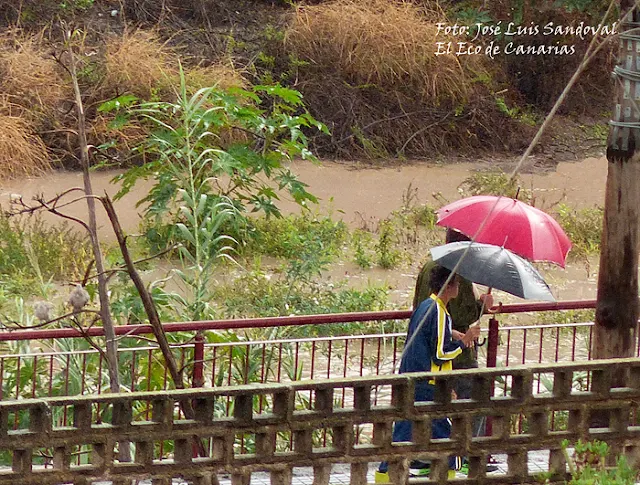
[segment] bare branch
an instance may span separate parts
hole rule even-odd
[[[104,349],[96,343],[93,339],[89,334],[87,330],[92,327],[101,317],[95,318],[86,330],[79,322],[75,316],[69,320],[74,324],[75,324],[77,328],[81,333],[83,337],[93,348],[99,352],[102,357],[108,362],[108,356]]]
[[[175,244],[160,252],[150,256],[134,261],[133,262],[134,266],[135,265],[155,259],[160,257],[180,247],[180,244]],[[84,278],[83,281],[87,281],[96,278],[102,274],[106,275],[111,276],[115,273],[122,272],[127,272],[126,265],[122,265],[108,270],[106,270],[102,273],[97,273],[89,276],[85,276],[85,280]],[[80,283],[80,281],[77,282]]]
[[[40,323],[35,325],[22,325],[21,323],[11,319],[7,318],[4,314],[2,324],[11,331],[12,328],[6,325],[8,323],[15,326],[13,329],[28,330],[37,329],[63,320],[72,318],[80,313],[88,313],[100,315],[99,311],[89,309],[85,309],[74,312],[70,312],[61,316]]]

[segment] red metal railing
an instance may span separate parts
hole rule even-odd
[[[174,332],[208,330],[229,330],[310,325],[318,325],[342,323],[383,321],[405,319],[411,318],[411,311],[380,311],[378,312],[361,312],[328,314],[276,317],[252,318],[232,320],[219,320],[170,323],[162,324],[165,331],[169,333]],[[23,330],[0,332],[0,341],[12,341],[38,339],[81,338],[85,335],[93,337],[105,335],[102,327],[92,327],[82,332],[76,329]],[[152,334],[152,327],[148,325],[127,325],[115,327],[116,336],[130,336]]]
[[[411,311],[375,312],[173,323],[164,325],[167,332],[190,332],[179,342],[172,345],[178,363],[192,380],[194,386],[209,386],[258,382],[263,383],[314,378],[331,378],[390,373],[397,368],[403,345],[404,333],[298,338],[275,337],[263,340],[249,340],[245,334],[255,328],[334,324],[338,323],[407,320]],[[107,367],[100,352],[93,349],[78,350],[78,341],[85,344],[81,333],[74,329],[15,331],[0,333],[0,341],[14,350],[0,357],[0,398],[18,398],[77,394],[100,393],[108,387]],[[490,317],[486,350],[481,351],[481,364],[491,367],[517,364],[581,360],[590,358],[592,322],[527,326],[500,326],[498,318],[505,314],[554,310],[560,311],[595,308],[595,300],[507,305],[503,305]],[[151,333],[150,325],[118,326],[115,333],[123,338],[119,352],[123,387],[130,391],[162,389],[171,386],[159,348],[148,345],[142,346],[135,336]],[[234,341],[208,342],[204,338],[226,330],[243,331],[235,335]],[[39,341],[39,347],[50,346],[51,352],[29,352],[26,340]],[[92,328],[87,332],[96,338],[102,335],[102,328]],[[350,396],[338,396],[344,403]]]
[[[246,335],[256,328],[278,328],[328,324],[404,320],[410,317],[411,311],[375,312],[172,323],[163,326],[174,337],[173,352],[179,366],[186,372],[194,387],[256,383],[284,382],[305,379],[339,378],[393,373],[397,369],[403,346],[405,332],[323,337],[289,338],[276,335],[272,338],[253,340]],[[74,329],[8,331],[0,334],[2,345],[12,347],[14,351],[0,356],[0,399],[10,399],[109,392],[107,369],[102,353],[92,348],[79,349],[80,344],[88,347],[82,333]],[[561,310],[595,309],[595,300],[507,305],[500,306],[488,319],[487,344],[480,353],[480,366],[497,367],[528,363],[546,363],[590,359],[592,321],[564,324],[511,325],[501,326],[498,319],[509,314]],[[151,333],[150,325],[118,326],[115,332],[122,338],[119,353],[122,387],[130,392],[166,389],[172,386],[159,349],[152,345],[141,346],[138,336]],[[353,406],[353,393],[346,387],[333,398],[343,407]],[[545,393],[552,384],[547,375],[538,375],[534,383],[535,393]],[[391,389],[379,388],[374,396],[374,404],[390,400]],[[52,418],[62,425],[69,425],[72,415],[64,408]],[[504,395],[510,394],[511,380],[506,376],[494,393]],[[550,430],[560,430],[565,426],[566,416],[553,416]],[[297,406],[304,407],[312,401],[312,395],[296,395]],[[589,374],[575,377],[584,381],[575,384],[583,389],[589,389]],[[30,350],[28,342],[38,341],[39,348],[50,347],[48,352]],[[232,403],[228,399],[217,412],[229,415]],[[87,332],[95,338],[103,336],[102,328],[92,328]],[[148,419],[149,408],[136,410],[142,419]],[[213,336],[227,337],[227,341],[206,341]],[[523,416],[514,425],[523,429]],[[110,411],[97,408],[97,416]],[[19,426],[19,419],[16,413],[14,426]],[[260,409],[270,403],[258,402]],[[244,449],[244,439],[240,439],[239,446]]]

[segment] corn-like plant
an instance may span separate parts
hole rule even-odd
[[[103,109],[127,110],[122,116],[150,124],[150,135],[136,148],[146,161],[143,165],[129,170],[117,178],[123,185],[117,197],[123,196],[141,179],[153,178],[154,183],[149,193],[139,204],[148,204],[144,212],[148,235],[161,245],[178,241],[190,247],[194,243],[177,223],[182,223],[191,232],[194,221],[187,218],[187,213],[201,217],[200,224],[205,224],[203,214],[216,210],[228,213],[232,204],[237,212],[220,226],[212,219],[212,229],[244,239],[247,233],[246,212],[261,212],[269,216],[281,216],[276,203],[280,196],[278,191],[288,193],[294,201],[304,207],[317,200],[285,165],[294,158],[315,159],[307,147],[307,138],[303,132],[305,128],[326,131],[325,127],[304,110],[300,93],[280,86],[254,86],[249,90],[234,88],[223,90],[216,87],[201,89],[190,97],[183,74],[176,102],[151,102],[128,108],[113,102],[103,105]]]

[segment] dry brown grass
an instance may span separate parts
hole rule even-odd
[[[469,56],[462,65],[454,54],[435,56],[435,42],[445,40],[444,35],[436,36],[436,21],[447,21],[440,12],[421,9],[410,3],[402,3],[385,0],[338,0],[313,6],[298,7],[286,36],[286,46],[299,57],[322,69],[331,69],[350,83],[364,85],[371,84],[395,90],[401,86],[414,92],[415,96],[423,99],[454,98],[458,99],[466,96],[473,87],[473,80],[483,68],[483,56]]]
[[[185,82],[189,91],[195,92],[199,89],[209,87],[216,86],[222,89],[227,89],[233,87],[247,87],[247,82],[241,72],[232,65],[221,63],[217,63],[206,67],[200,66],[185,70]]]
[[[147,100],[154,96],[164,99],[173,95],[178,89],[180,84],[179,73],[179,52],[162,41],[156,32],[139,30],[133,32],[127,32],[122,36],[109,39],[106,46],[105,59],[105,74],[102,84],[102,95],[106,97],[129,92],[143,99]],[[241,73],[229,63],[225,64],[220,62],[205,67],[199,66],[185,69],[185,80],[189,91],[194,92],[203,87],[218,86],[222,88],[246,86],[246,82]]]
[[[29,109],[32,116],[40,116],[43,112],[49,114],[61,104],[63,100],[68,99],[70,92],[69,85],[65,82],[60,67],[50,54],[44,48],[41,35],[26,35],[19,32],[9,32],[0,36],[0,89],[11,98],[11,102]]]
[[[163,42],[155,32],[138,30],[132,32],[125,32],[121,37],[113,37],[107,40],[105,55],[105,75],[101,86],[106,97],[129,92],[144,99],[148,99],[154,94],[167,88],[170,84],[170,79],[175,76],[176,69],[175,60],[175,52]]]
[[[156,32],[139,30],[133,32],[126,32],[121,36],[108,39],[105,51],[104,76],[94,96],[102,101],[126,93],[131,93],[145,101],[153,99],[172,101],[179,92],[180,85],[179,60],[179,51],[163,42]],[[124,126],[115,128],[112,123],[115,115],[111,113],[97,115],[91,124],[91,142],[97,145],[110,141],[116,141],[116,151],[121,154],[123,159],[131,155],[131,151],[148,136],[148,127],[132,121]],[[234,68],[232,64],[219,62],[206,67],[198,66],[184,69],[186,86],[190,94],[204,87],[217,86],[221,88],[236,87],[244,87],[246,82],[240,71]]]
[[[296,86],[303,94],[306,104],[313,115],[327,124],[332,133],[330,138],[319,136],[314,139],[314,149],[319,153],[342,157],[386,158],[396,156],[423,156],[434,153],[518,149],[527,135],[527,128],[498,110],[492,92],[502,89],[503,75],[498,64],[482,55],[473,56],[435,55],[437,41],[459,41],[437,33],[437,22],[449,23],[435,1],[421,4],[436,6],[430,10],[402,0],[337,0],[296,8],[285,37],[286,49],[306,63],[297,67]]]
[[[4,177],[27,176],[43,173],[51,168],[46,147],[40,138],[33,134],[31,125],[21,117],[0,114],[0,176]]]
[[[125,125],[116,129],[112,124],[114,117],[108,113],[107,115],[98,115],[91,123],[89,131],[90,139],[92,144],[99,145],[111,141],[115,141],[118,147],[118,151],[124,154],[130,154],[134,149],[137,146],[145,140],[149,133],[147,128],[134,121],[130,121]]]

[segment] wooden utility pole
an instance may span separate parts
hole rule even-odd
[[[618,65],[615,70],[617,82],[615,104],[607,148],[608,172],[606,188],[603,231],[602,235],[595,326],[592,353],[592,358],[607,358],[635,356],[636,349],[639,308],[638,297],[638,240],[640,201],[640,94],[640,53],[640,31],[636,27],[640,21],[640,12],[634,5],[634,0],[620,0],[621,13],[628,12],[619,27],[621,45]]]

